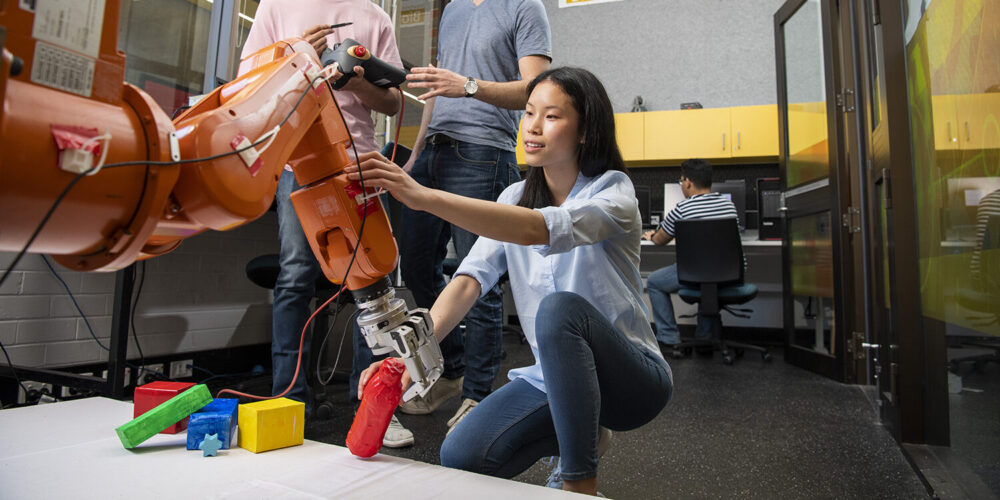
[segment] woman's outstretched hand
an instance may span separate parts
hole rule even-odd
[[[426,205],[431,195],[432,190],[421,185],[399,166],[391,162],[377,151],[359,155],[360,172],[357,166],[351,166],[345,169],[349,180],[360,181],[362,173],[366,187],[373,186],[386,189],[396,199],[410,208],[416,210],[422,210]]]
[[[358,386],[358,399],[360,400],[363,396],[365,387],[370,380],[378,371],[382,363],[382,359],[374,362],[360,374]],[[401,385],[404,392],[412,384],[412,378],[405,367],[401,379]],[[399,405],[402,405],[402,400]]]

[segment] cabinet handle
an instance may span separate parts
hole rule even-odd
[[[967,121],[965,122],[964,122],[967,139],[967,141],[971,141],[970,131],[969,122]]]
[[[741,148],[741,132],[737,132],[737,149],[740,150]]]
[[[722,149],[724,152],[725,148],[725,134],[723,131],[722,136]]]

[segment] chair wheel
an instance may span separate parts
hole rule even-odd
[[[733,365],[734,361],[734,359],[731,355],[727,355],[723,357],[723,363],[727,365]]]
[[[762,360],[766,362],[770,362],[772,361],[772,357],[770,353],[765,351],[761,353]]]

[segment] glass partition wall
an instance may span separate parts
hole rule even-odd
[[[947,371],[934,377],[947,377],[948,424],[951,447],[988,486],[994,495],[1000,495],[1000,410],[1000,213],[1000,35],[1000,3],[994,0],[902,1],[908,102],[911,133],[920,283],[919,295],[924,328],[928,335],[943,337]]]

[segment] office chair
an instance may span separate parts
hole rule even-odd
[[[755,298],[758,292],[756,285],[744,283],[744,260],[740,236],[735,219],[710,219],[680,220],[675,224],[676,236],[676,257],[678,276],[681,287],[678,294],[683,301],[690,304],[698,304],[698,315],[707,316],[711,323],[711,337],[706,340],[682,341],[677,347],[687,354],[696,346],[709,346],[721,352],[725,364],[730,365],[747,350],[760,351],[763,361],[771,361],[771,356],[766,348],[748,344],[723,340],[721,336],[722,325],[720,312],[725,310],[737,316],[748,317],[740,312],[752,312],[747,309],[734,310],[731,306],[745,303]]]
[[[960,290],[957,296],[958,302],[963,308],[983,314],[979,316],[969,316],[973,326],[984,328],[1000,322],[1000,248],[1000,215],[989,215],[980,240],[981,246],[978,252],[979,264],[979,273],[978,280],[970,280],[969,286]],[[980,371],[986,362],[1000,362],[1000,342],[985,335],[978,337],[967,337],[956,342],[960,345],[993,350],[989,353],[955,358],[949,360],[952,372],[959,373],[960,363],[973,362],[973,371]]]

